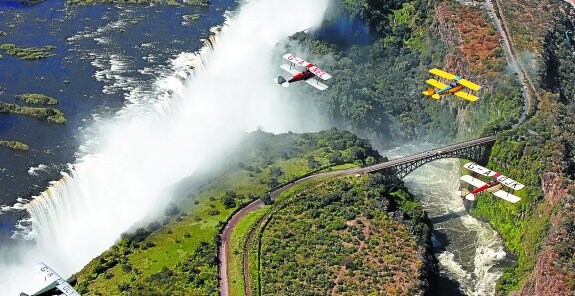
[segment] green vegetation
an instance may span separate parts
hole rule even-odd
[[[254,226],[268,210],[269,206],[252,212],[248,214],[242,219],[239,221],[231,235],[229,246],[230,250],[228,263],[230,270],[228,275],[229,277],[229,281],[230,295],[245,295],[244,277],[243,270],[243,262],[244,248],[248,234]]]
[[[51,97],[42,94],[28,93],[27,94],[17,95],[16,98],[30,104],[41,104],[54,105],[58,103],[59,102],[55,99]]]
[[[506,271],[502,277],[498,287],[500,293],[506,295],[509,291],[521,289],[524,285],[531,286],[530,274],[536,267],[537,260],[543,260],[537,264],[542,266],[547,277],[552,277],[552,281],[566,283],[571,291],[575,291],[575,283],[572,230],[573,200],[566,197],[575,193],[573,182],[575,178],[574,151],[575,135],[575,100],[573,96],[575,81],[572,77],[575,70],[572,54],[574,50],[568,45],[565,35],[567,18],[558,13],[554,30],[548,32],[545,41],[543,59],[545,66],[540,72],[543,86],[539,91],[543,99],[537,113],[519,128],[498,134],[498,140],[492,150],[489,167],[502,172],[525,184],[526,188],[515,193],[523,199],[517,204],[501,202],[490,196],[481,197],[472,213],[490,221],[494,228],[501,234],[510,250],[518,256],[517,266]],[[553,263],[537,256],[545,249],[549,258],[553,257]]]
[[[14,44],[1,44],[0,49],[4,51],[7,54],[16,56],[24,60],[33,60],[45,58],[56,55],[51,52],[56,48],[53,46],[36,47],[32,47],[28,48],[20,47]]]
[[[376,174],[368,177],[347,177],[322,181],[318,184],[286,192],[273,207],[264,223],[259,227],[257,237],[251,247],[257,259],[250,258],[250,272],[255,264],[256,270],[251,279],[257,279],[257,261],[261,264],[261,295],[277,295],[300,294],[304,291],[318,294],[351,293],[391,295],[423,292],[428,288],[427,277],[431,264],[428,253],[430,230],[426,223],[426,217],[421,208],[413,198],[401,188],[390,195],[382,184],[383,177]],[[251,284],[253,295],[257,294],[260,287],[256,281]]]
[[[184,21],[191,22],[198,20],[200,18],[200,14],[195,14],[191,15],[183,15],[182,17]]]
[[[21,142],[16,141],[12,141],[0,140],[0,145],[3,145],[13,149],[16,150],[28,151],[29,150],[29,146]]]
[[[27,115],[35,117],[52,122],[60,124],[65,124],[66,120],[63,113],[57,109],[53,108],[42,108],[22,106],[0,102],[0,113],[9,113]]]
[[[337,152],[343,162],[364,164],[367,158],[382,159],[368,143],[347,132],[333,129],[313,134],[289,134],[275,135],[259,131],[249,134],[239,149],[229,158],[228,165],[212,175],[201,177],[201,181],[167,207],[164,216],[132,233],[123,235],[122,240],[91,262],[77,274],[79,293],[91,295],[116,295],[121,294],[144,295],[218,295],[217,235],[231,214],[242,205],[262,195],[272,188],[301,176],[330,166],[329,156]]]
[[[23,4],[28,5],[32,5],[40,3],[45,1],[47,0],[25,0],[21,1]]]
[[[507,63],[499,40],[500,36],[496,30],[485,10],[478,7],[464,6],[456,2],[442,2],[435,7],[438,23],[444,23],[448,29],[440,28],[441,37],[451,49],[444,62],[448,65],[457,65],[459,74],[480,84],[484,90],[479,93],[480,99],[472,104],[465,102],[460,102],[458,106],[466,105],[465,109],[459,109],[457,117],[459,124],[457,138],[468,139],[481,135],[491,134],[496,131],[510,129],[513,123],[517,123],[520,116],[524,103],[519,82],[516,77],[506,71],[504,67]]]
[[[66,0],[66,4],[71,5],[79,5],[102,4],[121,4],[125,3],[132,4],[166,4],[172,6],[179,6],[188,5],[206,7],[209,5],[209,0]]]
[[[483,129],[499,130],[509,127],[520,117],[523,102],[520,89],[512,75],[502,73],[505,60],[495,29],[486,19],[487,15],[480,8],[470,8],[457,4],[431,3],[422,0],[381,2],[377,0],[338,1],[346,13],[342,18],[349,18],[350,22],[363,21],[369,26],[371,41],[366,45],[339,44],[337,40],[317,40],[304,33],[293,34],[292,40],[308,49],[311,54],[306,54],[309,60],[329,60],[324,69],[334,76],[330,84],[330,89],[317,98],[320,107],[328,112],[333,121],[344,126],[350,126],[358,132],[366,132],[377,138],[416,139],[432,137],[436,139],[471,138],[479,135]],[[485,91],[479,93],[480,100],[472,103],[448,96],[439,102],[420,95],[426,86],[425,81],[431,77],[427,70],[433,67],[443,68],[481,84]],[[449,31],[445,28],[457,28],[471,25],[459,14],[450,13],[462,10],[473,20],[483,20],[474,27],[476,34],[465,31]],[[452,25],[439,28],[439,37],[437,30],[437,21]],[[298,49],[290,48],[295,54]]]

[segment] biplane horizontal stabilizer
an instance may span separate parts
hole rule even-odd
[[[428,88],[427,90],[422,92],[424,95],[429,96],[433,95],[435,92],[432,88]]]

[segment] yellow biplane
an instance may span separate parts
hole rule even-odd
[[[449,94],[453,94],[461,98],[471,101],[476,101],[478,97],[467,93],[461,90],[465,87],[475,91],[481,90],[481,86],[478,85],[460,77],[435,68],[428,71],[431,73],[440,77],[454,81],[447,85],[435,79],[429,79],[425,82],[439,89],[438,91],[433,90],[435,89],[429,88],[423,92],[424,95],[429,96],[435,99],[440,99],[441,95]]]

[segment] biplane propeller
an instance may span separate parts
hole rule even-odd
[[[474,186],[476,189],[467,193],[458,192],[458,194],[468,200],[473,201],[475,200],[475,195],[485,192],[489,192],[496,196],[512,203],[519,202],[520,198],[508,192],[501,190],[504,185],[514,190],[519,190],[525,187],[524,185],[499,173],[471,162],[464,165],[465,168],[484,176],[495,178],[492,182],[486,183],[469,175],[465,175],[460,178],[461,180]]]
[[[440,99],[441,96],[447,94],[453,94],[461,98],[471,101],[476,101],[478,97],[462,91],[463,87],[476,91],[480,90],[481,86],[460,77],[435,68],[428,71],[431,73],[440,77],[450,80],[455,80],[447,85],[435,79],[428,79],[426,82],[434,87],[440,89],[436,91],[432,88],[428,88],[426,91],[422,92],[425,96],[430,96],[435,99]]]
[[[295,82],[302,80],[320,90],[324,90],[328,88],[328,86],[320,82],[317,78],[319,78],[323,80],[327,80],[331,78],[331,75],[330,75],[313,64],[306,61],[292,54],[288,53],[283,56],[283,58],[289,61],[289,64],[282,64],[280,67],[294,76],[288,79],[281,76],[274,80],[276,82],[284,87],[289,87],[289,84]],[[303,71],[296,70],[296,66],[304,67]]]

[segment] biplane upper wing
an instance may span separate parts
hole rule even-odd
[[[471,101],[475,101],[479,98],[476,96],[474,96],[462,91],[458,91],[453,94],[461,98]]]
[[[316,76],[322,79],[323,80],[327,80],[331,78],[332,76],[327,73],[316,66],[314,65],[308,69]]]
[[[292,54],[288,53],[284,55],[283,54],[283,58],[299,66],[306,67],[312,63],[310,63]]]
[[[481,86],[478,85],[465,79],[460,79],[459,78],[458,83],[472,90],[477,91],[481,89]]]
[[[433,74],[447,79],[454,80],[455,80],[457,76],[446,72],[439,69],[434,68],[429,70],[429,72]]]
[[[442,89],[448,86],[434,79],[429,79],[425,81],[427,82],[427,83],[439,89]]]
[[[328,86],[320,82],[316,79],[312,78],[305,80],[305,82],[311,85],[320,90],[324,90],[328,88]]]
[[[512,203],[515,203],[519,201],[520,199],[520,198],[512,194],[502,190],[498,190],[494,192],[491,193],[496,196]]]
[[[515,190],[519,190],[523,188],[524,188],[525,185],[518,182],[503,175],[501,175],[497,177],[497,180],[502,184],[506,186]]]
[[[465,175],[459,178],[461,180],[474,186],[478,188],[483,186],[487,184],[482,181],[469,175]]]
[[[279,67],[281,68],[293,75],[295,75],[299,73],[301,71],[299,71],[293,67],[289,67],[291,66],[287,64],[283,64]]]
[[[60,291],[65,295],[70,296],[81,296],[67,281],[60,277],[60,276],[44,263],[40,263],[35,266],[39,270],[40,276],[44,281],[50,285],[56,284],[56,288]],[[35,294],[36,295],[39,293]]]
[[[498,173],[494,171],[483,167],[475,163],[471,162],[468,163],[464,165],[464,167],[470,170],[485,176],[491,176],[489,177],[496,176],[494,175]]]

